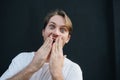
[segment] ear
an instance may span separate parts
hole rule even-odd
[[[71,35],[68,35],[68,38],[65,43],[67,44],[69,41],[71,37]]]
[[[42,36],[44,37],[45,30],[43,28],[42,31]]]

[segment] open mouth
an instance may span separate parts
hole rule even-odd
[[[55,40],[55,38],[53,41],[54,44]]]
[[[53,38],[53,42],[54,44],[56,40],[57,39],[53,37],[52,40]]]

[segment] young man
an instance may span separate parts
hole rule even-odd
[[[44,41],[43,45],[35,52],[27,52],[21,53],[14,58],[7,71],[1,76],[0,80],[83,80],[81,68],[80,69],[79,65],[73,62],[67,58],[66,57],[63,53],[63,49],[64,45],[68,43],[71,37],[72,29],[72,23],[70,19],[67,15],[63,10],[56,10],[48,14],[45,18],[44,26],[42,32],[42,34]]]

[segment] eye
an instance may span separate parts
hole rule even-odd
[[[65,28],[61,28],[60,31],[61,33],[65,33],[67,30]]]
[[[55,27],[55,25],[49,25],[50,30],[51,29],[54,29]]]

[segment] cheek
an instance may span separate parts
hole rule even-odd
[[[67,37],[65,36],[61,37],[63,38],[63,43],[66,43],[67,39]]]
[[[44,39],[46,39],[51,33],[51,32],[46,30],[44,33]]]
[[[64,43],[68,43],[69,39],[70,39],[70,35],[69,34],[65,34],[64,36],[63,34],[63,41]]]

